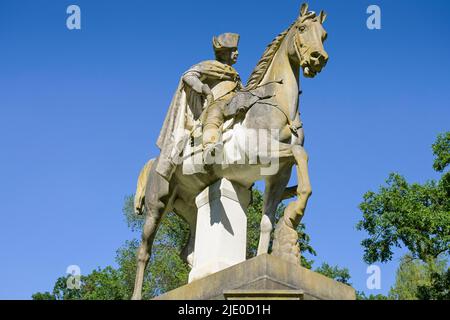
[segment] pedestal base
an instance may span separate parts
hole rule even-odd
[[[204,190],[196,197],[196,204],[198,209],[196,231],[193,268],[189,275],[189,283],[244,261],[246,257],[246,245],[247,225],[246,210],[250,200],[251,191],[246,189],[239,185],[231,182],[226,179],[221,179]]]
[[[253,299],[257,300],[269,298],[288,299],[292,298],[309,300],[313,299],[328,300],[355,300],[355,290],[351,287],[343,284],[300,266],[285,261],[279,258],[266,254],[243,262],[216,273],[210,275],[164,294],[154,299],[169,300],[191,300],[198,299],[202,300],[217,299]],[[280,291],[277,298],[276,291]]]
[[[237,290],[230,290],[224,291],[224,296],[225,300],[304,300],[304,295],[303,291],[299,290],[270,290],[266,289],[264,290],[257,290],[239,289]]]

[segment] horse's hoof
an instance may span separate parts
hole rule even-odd
[[[272,255],[276,256],[284,260],[295,264],[300,265],[300,259],[301,255],[299,246],[298,241],[298,234],[296,230],[282,217],[277,224],[274,233],[274,238],[272,248]]]

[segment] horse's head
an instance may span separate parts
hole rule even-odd
[[[304,75],[311,78],[321,71],[328,61],[328,55],[323,46],[323,42],[326,40],[327,34],[323,26],[326,15],[322,10],[318,16],[313,12],[308,12],[308,4],[303,4],[300,10],[300,14],[297,20],[292,27],[292,37],[290,42],[289,53],[290,56],[298,61],[303,70]]]

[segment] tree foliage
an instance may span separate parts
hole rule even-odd
[[[389,300],[391,299],[387,296],[380,294],[375,294],[377,295],[371,294],[368,297],[364,292],[360,291],[356,291],[356,300]]]
[[[443,173],[438,181],[432,180],[428,181],[423,184],[413,183],[408,183],[404,177],[396,173],[391,173],[386,182],[386,186],[381,186],[377,193],[370,191],[365,194],[359,207],[363,214],[362,220],[357,224],[357,229],[367,231],[368,237],[361,242],[364,249],[364,259],[367,263],[384,262],[391,260],[393,256],[393,249],[397,247],[405,247],[409,250],[409,254],[402,258],[396,276],[396,281],[389,293],[389,299],[411,300],[416,299],[450,299],[450,271],[446,261],[450,252],[450,172],[445,172],[450,162],[450,131],[438,136],[432,148],[435,159],[433,165],[434,170]]]
[[[438,135],[436,142],[432,146],[433,153],[435,157],[435,160],[433,166],[434,169],[439,172],[443,172],[450,163],[450,131],[443,134]]]
[[[103,269],[97,269],[85,276],[81,276],[79,289],[75,288],[68,288],[67,283],[69,279],[69,276],[63,276],[58,278],[54,286],[52,293],[46,292],[33,294],[32,297],[35,300],[117,300],[126,298],[126,293],[123,284],[120,271],[109,266]]]
[[[350,282],[351,278],[348,268],[342,268],[338,266],[333,266],[328,264],[325,261],[322,265],[314,270],[316,272],[322,274],[327,277],[347,285],[352,286],[352,283]],[[356,300],[388,300],[388,297],[381,294],[374,295],[372,294],[367,296],[364,292],[356,290]]]
[[[351,285],[350,280],[351,277],[348,269],[346,268],[341,268],[338,266],[332,266],[325,262],[321,264],[321,266],[316,269],[315,268],[315,272],[322,274],[325,276],[335,280],[342,283],[349,285]]]
[[[450,254],[450,174],[448,172],[443,174],[439,181],[431,180],[423,184],[413,183],[408,183],[404,177],[393,172],[386,181],[386,186],[382,186],[377,193],[370,191],[365,194],[359,207],[363,214],[363,218],[357,225],[357,229],[364,230],[368,233],[368,237],[361,242],[364,249],[364,259],[368,264],[378,261],[385,262],[391,260],[393,255],[393,248],[404,246],[408,249],[413,258],[418,258],[425,262],[431,259],[435,259],[442,254]],[[439,171],[443,171],[449,164],[450,131],[444,135],[440,135],[433,147],[435,157],[434,168]]]
[[[447,268],[447,270],[441,273],[437,272],[433,272],[431,275],[429,284],[422,285],[418,286],[417,291],[417,298],[421,300],[450,300],[450,268]]]
[[[414,259],[411,255],[407,254],[401,260],[397,272],[394,286],[390,289],[389,296],[391,299],[400,300],[407,300],[430,299],[436,296],[434,292],[444,292],[437,285],[436,280],[446,273],[447,265],[447,261],[441,257],[424,262],[418,259]],[[450,288],[446,288],[447,292]],[[430,295],[427,298],[426,295]]]

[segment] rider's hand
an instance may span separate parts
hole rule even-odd
[[[212,91],[211,90],[207,84],[203,84],[202,89],[202,93],[206,96],[212,95]]]
[[[202,87],[202,92],[205,97],[206,97],[207,103],[208,106],[212,104],[214,100],[214,97],[212,92],[208,85],[204,84]]]

